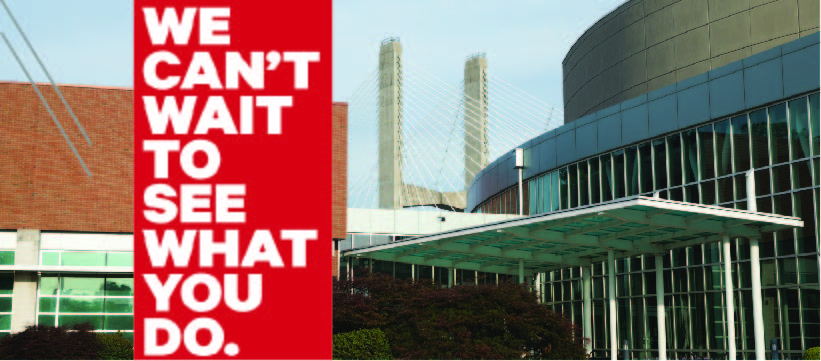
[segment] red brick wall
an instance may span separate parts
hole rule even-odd
[[[348,106],[347,103],[333,103],[333,129],[332,136],[333,140],[332,175],[333,179],[332,200],[332,217],[333,221],[332,230],[332,237],[335,239],[344,239],[346,235],[347,187],[347,115]],[[339,265],[339,260],[338,251],[334,251],[332,268],[334,277],[338,277]]]
[[[25,229],[95,232],[133,232],[133,92],[129,89],[61,85],[60,89],[94,145],[89,146],[52,88],[44,84],[38,85],[58,119],[92,173],[91,179],[85,173],[29,83],[0,82],[0,229]],[[333,188],[332,192],[333,216],[332,237],[337,239],[346,237],[347,169],[347,103],[333,103]],[[338,252],[334,252],[334,277],[338,269]]]
[[[333,103],[333,129],[332,133],[333,143],[332,171],[333,183],[332,195],[333,219],[332,237],[338,239],[346,238],[346,215],[347,193],[347,113],[348,107],[347,103],[337,103]]]
[[[45,230],[108,232],[132,232],[133,134],[132,116],[133,91],[126,89],[61,86],[60,89],[92,141],[94,146],[88,145],[66,109],[50,86],[38,85],[68,135],[92,173],[91,179],[85,173],[30,84],[5,82],[0,84],[0,229],[14,229],[29,228]]]

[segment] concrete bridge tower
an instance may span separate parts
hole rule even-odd
[[[487,60],[484,53],[479,53],[471,56],[466,60],[464,71],[464,83],[465,97],[464,101],[465,113],[464,119],[465,123],[464,141],[465,191],[477,173],[488,165],[489,152],[488,115],[488,95]]]
[[[379,60],[378,131],[378,203],[379,209],[401,209],[403,205],[401,196],[402,182],[400,138],[402,121],[402,47],[398,38],[388,38],[383,41],[380,48]]]

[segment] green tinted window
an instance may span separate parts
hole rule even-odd
[[[61,294],[66,295],[101,296],[103,296],[103,292],[104,278],[100,277],[78,276],[71,277],[62,277]]]
[[[133,299],[127,298],[109,298],[105,300],[105,313],[133,313]]]
[[[14,277],[12,273],[6,273],[4,274],[0,274],[0,294],[13,294]]]
[[[43,252],[42,255],[42,259],[41,264],[44,265],[53,266],[57,266],[60,264],[59,261],[59,252]]]
[[[104,322],[104,329],[109,330],[133,330],[133,315],[106,315]]]
[[[105,263],[106,254],[103,252],[63,252],[61,262],[62,266],[105,266],[106,262]]]
[[[59,312],[62,313],[99,313],[103,312],[104,298],[78,298],[60,297]]]
[[[55,326],[56,318],[56,316],[52,315],[39,315],[37,321],[38,325],[53,326]]]
[[[133,266],[133,253],[107,253],[107,266],[126,266],[130,267]]]
[[[106,279],[105,284],[106,296],[133,296],[134,283],[133,278],[129,277],[110,277]]]
[[[39,300],[39,312],[56,312],[56,310],[57,298],[51,297],[41,297]]]
[[[12,297],[0,297],[0,312],[11,312],[12,310]]]
[[[15,251],[0,251],[0,265],[14,265],[15,257]]]
[[[52,277],[42,276],[40,280],[40,295],[57,295],[59,287],[59,277]]]
[[[11,319],[12,315],[8,314],[4,314],[6,315],[0,315],[0,330],[8,330],[10,329]]]
[[[75,325],[88,322],[97,330],[102,329],[103,323],[103,315],[60,315],[58,322],[58,326],[66,326],[71,327]]]

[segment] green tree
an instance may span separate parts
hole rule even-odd
[[[336,281],[334,292],[334,334],[360,329],[379,328],[385,332],[394,357],[402,359],[586,359],[584,346],[577,329],[569,321],[538,302],[535,293],[518,284],[463,286],[443,288],[429,280],[412,281],[395,279],[389,276],[360,271],[354,281]]]

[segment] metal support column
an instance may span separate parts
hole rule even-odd
[[[665,315],[666,315],[664,299],[665,294],[663,276],[663,259],[662,255],[656,255],[655,258],[656,289],[657,307],[657,317],[658,339],[659,361],[666,361],[666,326]]]
[[[411,264],[411,277],[412,281],[415,281],[416,279],[416,273],[415,264]]]
[[[448,288],[452,288],[454,284],[454,277],[455,269],[453,268],[448,268]]]
[[[728,343],[729,359],[734,360],[736,359],[736,343],[735,330],[734,313],[733,292],[733,288],[731,266],[731,248],[729,236],[724,234],[722,243],[723,245],[724,271],[725,292],[726,306],[726,321],[725,323],[727,331]]]
[[[523,260],[519,260],[519,282],[520,284],[524,284],[524,265]]]
[[[592,307],[591,276],[592,266],[582,267],[582,282],[583,314],[583,333],[586,343],[585,347],[588,354],[592,353]]]
[[[756,359],[764,359],[766,350],[764,335],[763,314],[761,287],[760,256],[759,253],[759,238],[750,238],[750,257],[751,267],[753,318]],[[757,212],[757,208],[755,196],[755,190],[754,173],[752,169],[746,173],[747,203],[747,207],[749,211]]]
[[[608,293],[609,311],[608,320],[609,325],[610,351],[611,360],[617,360],[618,354],[618,338],[617,327],[616,292],[615,268],[616,269],[614,252],[612,249],[608,251],[608,269],[607,273],[608,277]]]

